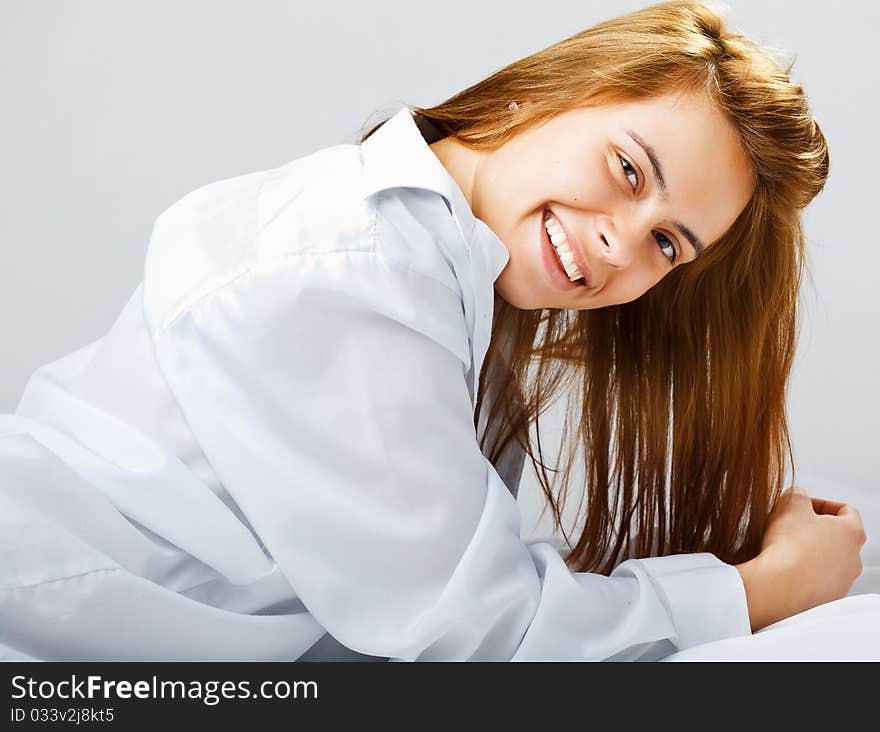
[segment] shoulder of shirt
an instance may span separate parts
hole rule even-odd
[[[144,264],[144,309],[147,322],[154,335],[163,330],[181,314],[250,270],[282,259],[308,256],[341,259],[344,253],[359,252],[378,257],[431,279],[462,297],[454,263],[464,250],[443,197],[432,191],[410,188],[390,188],[364,195],[361,146],[347,143],[326,147],[273,169],[246,174],[206,184],[183,196],[160,214],[154,224]],[[352,267],[365,258],[345,257]]]

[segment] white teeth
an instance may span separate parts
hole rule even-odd
[[[551,215],[544,223],[550,239],[570,280],[575,281],[583,276],[575,263],[573,255],[563,231],[556,221]]]

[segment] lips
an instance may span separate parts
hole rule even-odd
[[[573,237],[570,231],[552,209],[549,206],[545,208],[553,217],[564,233],[570,249],[580,272],[583,276],[585,285],[589,287],[592,283],[593,279],[591,270],[586,264],[586,259],[582,249],[578,240]]]

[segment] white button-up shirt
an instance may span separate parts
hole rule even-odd
[[[374,657],[396,659],[652,659],[705,642],[751,633],[744,590],[738,570],[705,553],[623,561],[610,576],[570,571],[551,543],[521,541],[514,475],[503,478],[481,452],[473,422],[476,380],[489,345],[495,281],[509,257],[505,244],[470,209],[461,191],[422,137],[409,109],[404,107],[363,144],[337,144],[273,169],[212,183],[184,196],[157,218],[146,255],[143,281],[105,337],[33,373],[14,415],[0,417],[0,656],[53,659],[278,659]]]

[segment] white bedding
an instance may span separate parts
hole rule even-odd
[[[880,661],[880,594],[849,595],[837,601],[825,604],[781,621],[747,637],[728,639],[696,646],[660,659],[667,661]]]

